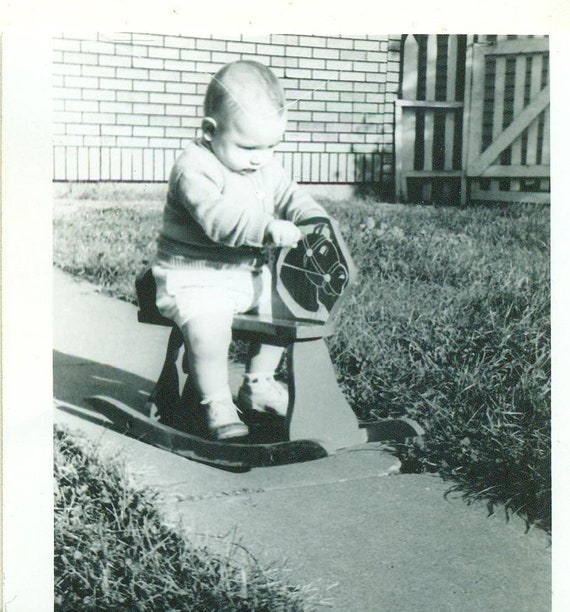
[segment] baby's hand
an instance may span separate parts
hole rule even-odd
[[[268,226],[267,233],[271,241],[275,246],[282,247],[291,247],[296,246],[299,241],[302,237],[302,232],[294,223],[284,220],[272,220]]]

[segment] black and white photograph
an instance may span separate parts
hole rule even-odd
[[[21,91],[41,90],[42,114],[25,121],[36,100],[3,103],[3,109],[23,116],[2,129],[6,137],[37,137],[38,147],[27,156],[23,146],[11,145],[17,175],[5,193],[33,197],[25,169],[47,186],[47,207],[35,220],[20,209],[19,227],[46,225],[37,285],[24,289],[18,303],[34,301],[20,327],[6,324],[19,305],[4,307],[3,339],[31,351],[3,367],[3,376],[27,366],[26,385],[52,397],[28,417],[22,406],[4,431],[5,461],[26,455],[20,472],[5,472],[4,485],[17,488],[24,502],[39,498],[50,513],[41,513],[24,543],[14,534],[26,532],[26,518],[7,506],[3,517],[17,525],[4,550],[18,550],[18,561],[7,570],[6,610],[277,611],[330,610],[364,612],[556,610],[552,563],[559,514],[553,511],[553,446],[562,440],[552,416],[553,318],[560,319],[551,288],[560,276],[553,265],[554,221],[551,153],[555,154],[553,39],[548,32],[464,33],[443,30],[374,34],[373,22],[363,33],[281,31],[277,19],[272,32],[165,31],[161,28],[56,29],[31,44],[36,56],[3,70],[3,84],[22,80]],[[34,558],[33,530],[45,532],[50,563],[40,581],[52,598],[43,609],[25,603],[26,559]],[[47,329],[48,372],[30,347],[38,310]],[[3,57],[27,50],[26,37],[13,32],[4,37]],[[20,257],[22,278],[36,255],[31,243]],[[14,262],[18,237],[12,232],[2,256]],[[25,392],[8,383],[3,409]]]

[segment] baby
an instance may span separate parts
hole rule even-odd
[[[190,375],[201,395],[200,405],[210,438],[218,440],[237,438],[248,435],[248,427],[239,417],[246,412],[256,411],[286,417],[288,392],[273,378],[284,351],[282,347],[266,344],[252,346],[248,354],[245,377],[234,405],[228,382],[228,356],[233,315],[253,310],[269,314],[271,306],[271,279],[262,248],[270,244],[281,247],[295,246],[302,236],[296,224],[309,217],[327,216],[323,208],[297,186],[273,158],[274,151],[283,138],[286,125],[285,95],[276,76],[264,65],[250,61],[237,61],[222,68],[212,79],[205,96],[201,138],[192,142],[176,161],[171,173],[156,257],[152,269],[157,287],[157,306],[162,315],[172,319],[183,332]]]

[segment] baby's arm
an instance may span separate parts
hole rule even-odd
[[[245,246],[261,247],[268,235],[268,227],[274,217],[261,209],[255,196],[246,193],[228,196],[223,193],[223,178],[214,171],[186,169],[178,176],[176,184],[176,198],[199,225],[207,236],[214,242],[234,247]]]
[[[279,164],[275,163],[272,168],[276,182],[275,195],[275,209],[280,218],[289,220],[296,224],[305,219],[313,217],[323,217],[328,218],[329,216],[323,207],[316,202],[312,197],[287,175],[285,171]]]

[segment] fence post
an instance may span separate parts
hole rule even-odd
[[[481,52],[480,43],[476,43],[474,37],[470,36],[468,40],[466,63],[466,79],[463,128],[462,166],[461,177],[461,202],[464,206],[469,200],[469,180],[467,170],[471,160],[477,157],[482,137],[482,122],[484,87],[483,68],[483,56]],[[480,104],[473,104],[477,99]]]
[[[407,202],[408,196],[406,169],[413,169],[413,154],[415,146],[416,116],[413,110],[406,112],[406,108],[397,99],[396,104],[396,152],[397,160],[396,164],[397,174],[396,180],[397,200]],[[401,99],[406,100],[413,100],[417,98],[418,76],[418,43],[414,35],[409,34],[406,39],[403,48],[403,73]],[[403,157],[407,152],[411,152],[411,160]]]

